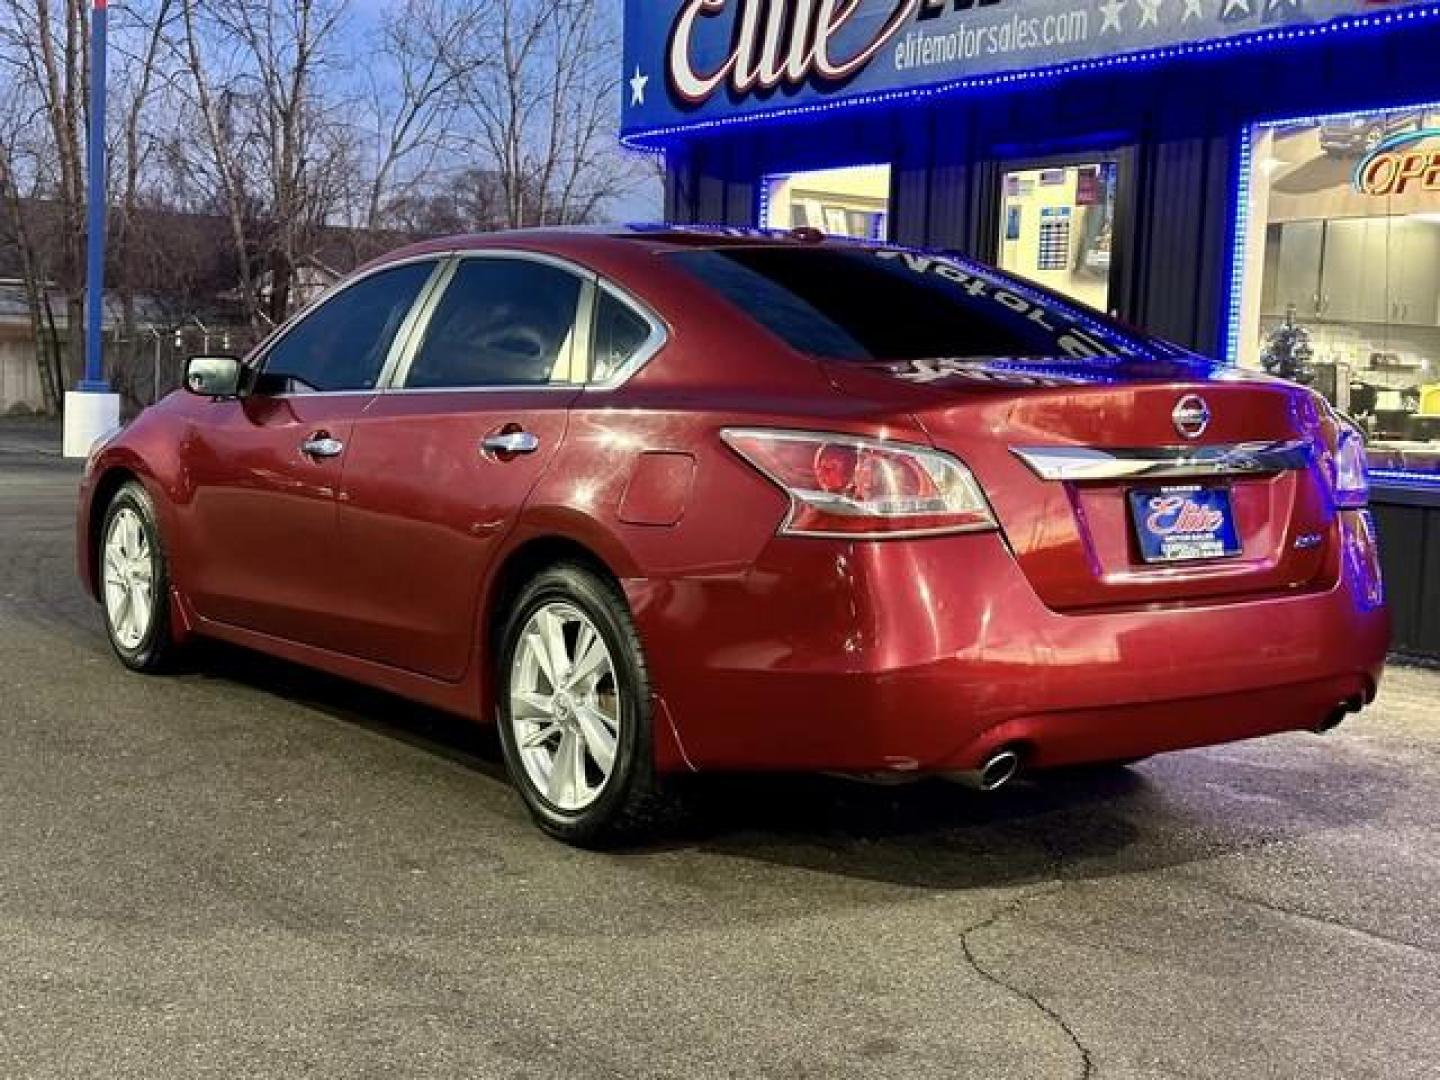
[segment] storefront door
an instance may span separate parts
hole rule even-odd
[[[1006,270],[1105,312],[1116,307],[1112,289],[1120,166],[1115,159],[1094,160],[1010,169],[1003,173],[997,263]]]

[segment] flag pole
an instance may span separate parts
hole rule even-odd
[[[103,295],[105,262],[106,218],[105,194],[106,180],[106,143],[105,139],[107,63],[107,0],[93,0],[91,32],[90,95],[88,142],[87,242],[85,372],[79,387],[82,391],[104,392],[111,389],[103,376]]]
[[[86,457],[97,440],[119,426],[119,396],[113,393],[104,373],[103,343],[106,200],[107,0],[93,0],[91,24],[87,184],[87,241],[85,295],[85,371],[75,390],[65,394],[63,452],[66,457]],[[77,333],[80,328],[71,326],[68,332]]]

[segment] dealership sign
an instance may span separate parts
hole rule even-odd
[[[1363,194],[1378,196],[1399,196],[1411,191],[1440,192],[1440,128],[1422,128],[1390,136],[1363,157],[1356,167],[1353,181],[1356,189]]]
[[[697,124],[733,122],[759,114],[875,100],[1041,70],[1262,35],[1406,9],[1435,9],[1432,0],[983,0],[626,0],[622,130],[632,141]]]

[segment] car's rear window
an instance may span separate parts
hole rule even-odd
[[[965,260],[891,248],[754,246],[676,252],[669,257],[799,351],[831,360],[908,360],[928,358],[1009,358],[1115,356],[1143,358],[1180,355],[1182,350],[1121,327],[1100,314]]]

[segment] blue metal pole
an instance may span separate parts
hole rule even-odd
[[[106,213],[105,195],[106,179],[106,146],[107,0],[94,0],[91,25],[90,92],[90,109],[88,135],[88,153],[86,315],[86,360],[84,377],[77,389],[92,392],[106,392],[110,389],[103,371],[103,313]]]

